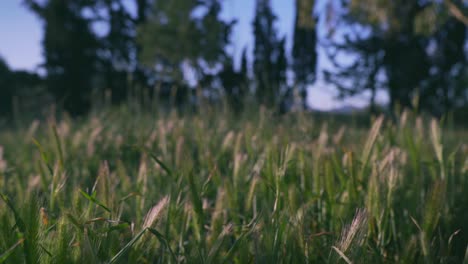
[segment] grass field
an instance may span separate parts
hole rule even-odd
[[[339,122],[332,118],[319,121],[308,114],[292,114],[278,118],[262,111],[237,118],[207,110],[195,115],[180,116],[173,114],[152,115],[123,108],[99,112],[80,120],[50,117],[45,120],[32,122],[27,127],[0,131],[0,263],[468,263],[468,139],[466,131],[441,127],[438,121],[416,117],[406,112],[396,122],[381,118],[373,118],[370,127],[357,125],[353,122]]]

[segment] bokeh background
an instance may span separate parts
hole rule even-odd
[[[139,0],[61,1],[33,0],[15,1],[9,0],[0,3],[0,33],[3,37],[0,43],[1,72],[2,115],[7,116],[14,111],[33,112],[42,105],[52,104],[75,115],[85,114],[98,99],[110,94],[113,103],[119,104],[136,89],[152,91],[159,87],[159,94],[150,93],[165,100],[173,95],[178,105],[197,104],[201,101],[200,97],[208,97],[210,102],[225,101],[236,111],[241,111],[241,104],[262,104],[281,112],[301,109],[339,112],[388,110],[393,111],[396,106],[415,108],[440,116],[451,111],[463,111],[467,100],[466,39],[467,1],[383,1],[361,0],[338,1],[308,0],[286,1],[247,0],[163,1]]]

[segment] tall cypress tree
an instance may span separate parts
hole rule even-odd
[[[1,57],[0,58],[0,115],[5,115],[11,112],[12,110],[12,100],[13,94],[11,80],[11,72],[5,60]]]
[[[243,84],[247,87],[245,88],[248,89],[247,84],[248,86],[249,79],[248,66],[247,49],[245,46],[242,51],[241,60],[240,72],[242,76],[242,80]]]
[[[274,23],[277,19],[272,10],[271,5],[269,0],[256,0],[256,6],[255,15],[253,23],[254,39],[254,48],[253,69],[255,81],[255,93],[258,102],[266,107],[273,108],[279,105],[282,90],[285,85],[285,78],[287,63],[284,47],[285,43],[284,39],[278,39],[277,32]]]
[[[302,105],[305,110],[307,107],[306,99],[307,97],[307,87],[315,81],[316,77],[317,53],[316,49],[317,43],[317,37],[316,22],[313,13],[315,2],[314,0],[296,0],[295,3],[296,9],[296,13],[294,29],[294,40],[292,53],[293,63],[293,70],[295,74],[295,85],[302,99]]]
[[[102,47],[99,58],[101,63],[102,78],[106,88],[112,90],[112,100],[115,104],[121,101],[127,96],[128,83],[127,78],[128,74],[134,71],[137,63],[134,58],[137,53],[135,35],[136,35],[135,28],[138,18],[133,18],[125,6],[123,0],[96,0],[95,3],[96,10],[103,11],[108,15],[103,19],[97,21],[106,23],[109,29],[107,33],[99,39]],[[95,16],[98,17],[97,13]]]
[[[99,43],[96,36],[91,29],[91,22],[87,19],[83,17],[83,10],[91,4],[86,1],[77,1],[71,0],[67,1],[57,0],[40,1],[26,0],[27,6],[37,14],[44,24],[43,51],[45,58],[45,68],[47,72],[47,82],[50,90],[60,105],[66,110],[75,115],[84,113],[89,109],[91,102],[91,96],[98,58]]]

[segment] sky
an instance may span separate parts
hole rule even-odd
[[[21,0],[0,0],[0,35],[2,38],[0,41],[0,56],[3,57],[11,68],[17,70],[21,69],[34,71],[39,69],[39,65],[44,62],[41,45],[43,31],[41,22],[34,14],[21,5]],[[251,53],[253,46],[252,28],[251,26],[254,14],[254,0],[225,0],[222,13],[221,15],[223,19],[236,19],[237,23],[234,29],[232,37],[232,45],[229,51],[234,53],[235,57],[239,59],[241,53],[243,48],[247,47]],[[335,100],[336,90],[319,80],[314,86],[310,87],[308,95],[308,103],[312,108],[322,110],[330,110],[346,106],[364,107],[367,102],[366,96],[361,96],[348,99],[344,101]],[[276,25],[278,31],[281,36],[287,35],[287,49],[290,50],[292,45],[292,35],[295,9],[293,0],[272,0],[272,8],[278,18]],[[323,54],[319,52],[319,66],[326,63]],[[379,95],[380,101],[385,101],[385,95]]]

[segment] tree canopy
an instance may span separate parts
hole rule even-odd
[[[42,44],[43,48],[46,92],[53,97],[57,105],[74,115],[85,114],[95,101],[110,93],[112,102],[116,104],[125,100],[136,87],[164,101],[176,100],[180,104],[197,104],[205,97],[211,101],[225,101],[238,113],[247,102],[283,112],[298,108],[307,109],[308,91],[315,88],[316,79],[324,76],[325,84],[331,84],[338,89],[340,99],[368,93],[371,110],[375,110],[378,92],[385,91],[389,96],[389,110],[405,107],[420,109],[438,116],[468,104],[467,34],[468,8],[466,1],[456,0],[437,1],[433,0],[336,0],[330,1],[300,0],[290,1],[296,10],[290,34],[281,34],[278,29],[279,21],[269,0],[255,0],[251,29],[252,45],[246,46],[241,54],[237,52],[232,33],[237,21],[222,18],[222,12],[227,0],[129,0],[23,0],[23,4],[41,19],[44,30]],[[11,111],[13,95],[6,63],[1,63],[0,68],[2,87],[2,108],[4,112]]]

